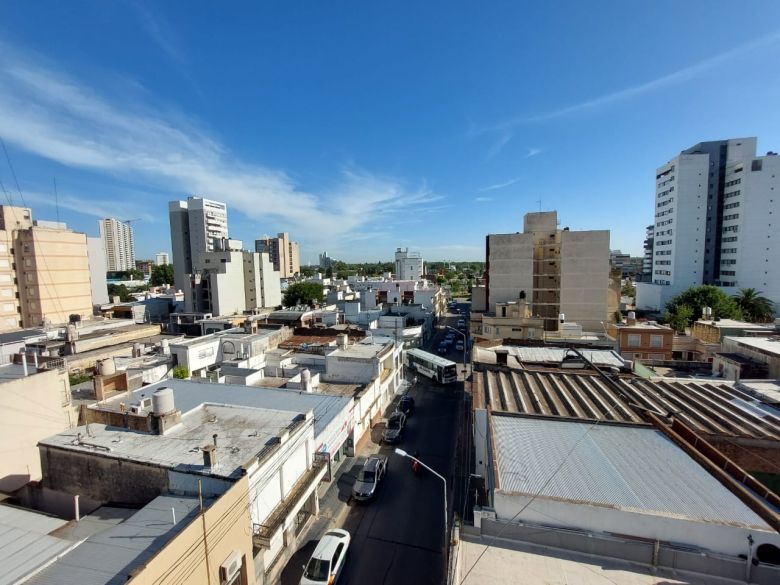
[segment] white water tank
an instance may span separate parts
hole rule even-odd
[[[705,320],[710,320],[712,317],[712,308],[706,306],[702,308],[702,318]]]
[[[161,351],[162,355],[170,355],[169,339],[162,339],[161,344]]]
[[[348,335],[344,333],[337,335],[337,347],[340,349],[346,349],[348,345]]]
[[[116,367],[113,358],[109,358],[100,361],[98,365],[98,371],[100,375],[107,376],[112,375],[116,373]]]
[[[155,391],[152,396],[152,411],[154,415],[160,416],[169,414],[175,411],[174,394],[173,389],[169,387],[162,387]]]
[[[561,313],[559,315],[559,323],[565,323],[565,314]]]
[[[134,343],[132,351],[132,357],[141,357],[143,348],[143,344],[139,343]]]
[[[311,378],[311,373],[309,369],[303,369],[301,372],[301,386],[304,392],[311,393],[313,389]]]

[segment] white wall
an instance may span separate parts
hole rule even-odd
[[[87,252],[90,276],[92,304],[107,304],[109,300],[107,288],[106,275],[107,270],[106,257],[103,241],[100,237],[87,237]]]

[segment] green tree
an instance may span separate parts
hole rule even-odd
[[[288,307],[304,304],[314,307],[317,304],[322,302],[323,298],[323,287],[321,284],[312,282],[298,282],[290,285],[284,293],[283,304]]]
[[[627,296],[632,298],[636,298],[636,287],[629,283],[627,283],[622,287],[621,292],[621,296]]]
[[[173,285],[174,280],[173,267],[171,264],[163,264],[161,265],[156,265],[152,267],[149,283],[153,286],[160,286],[164,284]]]
[[[332,278],[333,276],[333,271],[332,267],[329,266],[326,270],[325,273],[325,277],[328,278]]]
[[[108,293],[110,298],[113,298],[115,296],[119,296],[121,302],[127,302],[133,299],[130,297],[128,287],[124,284],[119,284],[119,285],[111,283],[112,284],[108,284]]]
[[[300,270],[300,274],[301,276],[306,278],[314,276],[315,272],[317,271],[315,267],[311,266],[302,266]]]
[[[679,331],[684,331],[685,327],[689,326],[702,315],[702,310],[705,306],[711,308],[713,318],[743,319],[743,314],[736,300],[729,296],[717,287],[712,285],[703,285],[690,288],[671,299],[666,304],[665,322],[676,324],[675,328]]]
[[[189,372],[187,368],[183,366],[176,366],[172,372],[173,378],[180,379],[189,379]]]
[[[770,300],[762,296],[762,291],[757,291],[753,288],[743,288],[733,297],[743,313],[744,318],[751,322],[768,322],[774,320],[774,303]]]

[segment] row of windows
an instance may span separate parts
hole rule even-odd
[[[731,226],[728,226],[723,228],[723,233],[732,232],[737,232],[739,226],[735,225]]]
[[[728,254],[737,253],[738,249],[736,248],[723,248],[721,251],[722,254]]]
[[[673,192],[674,190],[674,186],[673,186],[668,189],[657,194],[657,198],[661,198]]]
[[[655,265],[671,265],[671,261],[669,260],[656,260],[655,263]]]
[[[721,286],[726,287],[732,287],[737,285],[736,281],[731,282],[729,281],[722,281],[721,284]]]
[[[657,236],[672,235],[673,233],[673,229],[667,229],[669,230],[664,230],[658,231],[654,234]]]
[[[737,262],[737,260],[735,259],[722,259],[720,263],[722,265],[735,265]]]
[[[656,242],[656,245],[668,245],[672,244],[673,240],[669,239],[670,240],[660,240]]]
[[[737,179],[730,181],[729,181],[725,183],[725,187],[728,187],[736,185],[741,183],[741,178],[737,178]]]
[[[673,174],[672,176],[671,176],[667,179],[663,181],[658,183],[657,186],[659,188],[663,187],[670,183],[674,181],[675,178]]]
[[[660,227],[673,223],[673,219],[674,218],[659,222],[656,223],[657,228],[658,227]]]
[[[739,214],[737,212],[736,214],[732,214],[723,216],[723,220],[728,220],[737,219],[739,218]]]
[[[671,174],[675,169],[675,165],[672,165],[669,169],[659,174],[657,174],[656,179],[661,179],[661,178]]]
[[[724,243],[729,242],[734,242],[738,241],[738,237],[736,236],[730,236],[728,237],[724,237],[720,240]]]
[[[641,334],[627,334],[627,343],[629,347],[637,347],[641,346]],[[663,347],[663,335],[650,335],[650,347],[658,348]]]
[[[657,208],[663,207],[670,204],[674,201],[674,198],[673,197],[666,200],[662,201],[657,204]]]
[[[656,269],[655,274],[661,275],[665,275],[669,276],[671,275],[671,271],[665,270],[657,270]]]
[[[736,272],[732,270],[721,270],[720,273],[721,276],[735,276],[736,274]]]
[[[724,194],[724,198],[730,198],[738,196],[741,194],[741,190],[734,190],[736,191],[729,192]]]
[[[673,208],[657,213],[656,212],[656,217],[662,217],[673,213],[674,211],[674,209]]]
[[[659,250],[655,252],[655,256],[671,255],[673,251],[669,250]]]
[[[724,210],[726,209],[730,209],[739,207],[740,206],[740,202],[735,202],[733,203],[732,203],[724,205]]]

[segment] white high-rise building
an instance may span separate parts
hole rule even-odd
[[[224,203],[196,197],[190,197],[185,201],[174,201],[169,203],[169,214],[175,287],[187,293],[191,288],[190,276],[193,272],[193,263],[202,253],[215,251],[215,240],[219,241],[228,237],[227,208]]]
[[[419,280],[423,278],[424,272],[424,262],[420,252],[409,252],[408,249],[402,249],[398,247],[395,253],[395,278],[398,280]]]
[[[684,151],[657,170],[651,283],[641,283],[637,290],[637,307],[661,309],[670,298],[692,286],[707,284],[719,286],[729,295],[743,288],[755,288],[776,303],[780,303],[780,274],[772,251],[778,250],[780,203],[780,158],[774,153],[756,157],[756,138],[741,138],[700,143]]]
[[[158,265],[165,265],[170,263],[169,260],[169,254],[166,252],[158,252],[155,257],[155,264]]]
[[[100,234],[106,253],[106,266],[108,271],[128,271],[135,268],[135,258],[133,229],[129,224],[114,218],[105,218],[99,221]]]

